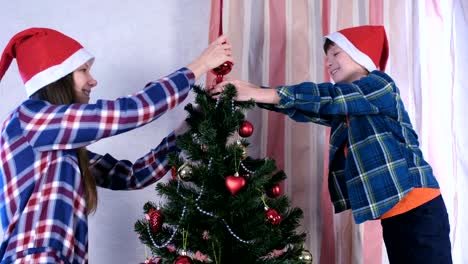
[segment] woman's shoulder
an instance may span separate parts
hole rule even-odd
[[[48,102],[43,100],[37,99],[33,99],[29,98],[22,102],[19,106],[19,108],[24,107],[29,107],[27,108],[34,107],[40,107],[52,105]]]

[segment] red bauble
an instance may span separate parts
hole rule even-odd
[[[232,195],[234,195],[245,186],[246,182],[245,178],[241,176],[235,175],[237,176],[227,176],[225,180],[225,184],[227,188],[228,188]]]
[[[271,189],[267,191],[267,194],[270,198],[274,198],[278,197],[281,193],[280,185],[279,184],[275,184],[277,185],[274,185]]]
[[[164,218],[162,211],[154,208],[151,208],[148,213],[149,219],[150,229],[151,227],[152,232],[157,233],[161,230],[163,224]]]
[[[281,221],[281,215],[274,209],[270,208],[266,210],[265,215],[267,219],[271,224],[275,225],[279,225]]]
[[[252,135],[253,133],[254,128],[252,124],[248,121],[243,121],[243,122],[239,128],[238,132],[241,137],[248,137]]]
[[[225,62],[219,66],[213,69],[212,68],[212,72],[217,76],[221,76],[226,75],[232,70],[233,63],[229,61],[227,61]]]
[[[171,169],[171,176],[173,180],[177,180],[177,168],[174,166],[172,166]]]
[[[191,258],[187,256],[183,255],[179,256],[178,256],[174,262],[174,264],[193,264],[193,262]]]

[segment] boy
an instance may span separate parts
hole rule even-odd
[[[448,216],[436,179],[429,164],[424,160],[416,135],[399,94],[399,91],[391,77],[384,73],[389,51],[386,34],[383,26],[359,26],[338,31],[325,37],[326,68],[335,83],[317,83],[307,82],[295,85],[281,86],[276,89],[261,87],[239,80],[223,82],[212,89],[211,94],[219,93],[228,82],[234,84],[238,90],[237,100],[242,101],[253,99],[263,108],[284,113],[299,122],[315,122],[331,127],[330,140],[329,189],[336,213],[352,208],[354,219],[358,224],[368,220],[381,219],[383,234],[390,263],[452,263]]]

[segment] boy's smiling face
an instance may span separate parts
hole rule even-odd
[[[329,48],[326,53],[326,61],[325,61],[328,72],[335,83],[345,82],[350,83],[360,79],[368,74],[368,71],[362,66],[356,62],[343,50],[337,45],[333,44]]]

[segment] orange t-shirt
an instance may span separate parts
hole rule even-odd
[[[440,195],[440,189],[432,188],[415,188],[406,195],[391,209],[381,216],[380,219],[383,219],[398,215],[409,211],[421,205],[426,203]]]

